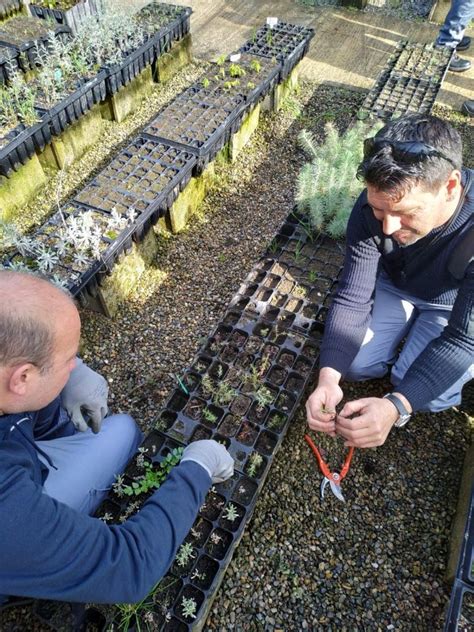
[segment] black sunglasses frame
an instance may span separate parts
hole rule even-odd
[[[364,140],[364,160],[369,158],[378,150],[388,146],[392,149],[392,154],[395,159],[408,163],[412,163],[419,162],[428,157],[436,157],[444,159],[452,165],[455,169],[457,168],[453,161],[442,152],[427,144],[417,141],[398,141],[382,138],[378,139],[373,136]]]

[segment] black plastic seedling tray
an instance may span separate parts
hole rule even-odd
[[[30,13],[33,17],[50,21],[50,22],[69,27],[73,33],[76,33],[82,21],[87,18],[98,13],[101,5],[101,0],[78,0],[74,6],[67,10],[52,8],[32,3],[29,4]]]
[[[7,177],[17,170],[31,158],[37,151],[41,152],[44,148],[51,140],[51,121],[48,113],[42,113],[39,122],[26,128],[22,123],[4,137],[0,151],[0,174]]]
[[[75,297],[94,280],[100,279],[102,275],[109,273],[120,254],[131,247],[131,236],[134,229],[133,224],[112,230],[108,228],[110,215],[96,209],[92,210],[75,202],[71,202],[64,206],[61,213],[57,212],[42,225],[34,234],[34,239],[37,244],[55,252],[58,256],[57,262],[52,262],[48,270],[45,274],[61,282]],[[84,254],[80,261],[75,258],[75,253],[66,251],[63,255],[61,244],[65,239],[61,234],[64,223],[69,224],[81,215],[90,212],[90,218],[98,230],[102,231],[100,242],[100,259],[92,253]],[[11,255],[9,259],[11,264],[23,262],[25,258],[17,251]]]
[[[255,104],[265,97],[278,82],[281,69],[281,65],[276,60],[258,57],[245,53],[235,53],[224,60],[213,64],[200,81],[202,87],[210,92],[223,91],[231,95],[239,95],[245,103]]]
[[[444,627],[444,632],[471,632],[474,628],[474,586],[463,582],[459,579],[455,579],[451,595],[449,607]]]
[[[50,31],[44,24],[33,18],[21,16],[13,18],[5,24],[0,24],[0,45],[11,48],[21,55],[21,59],[27,59],[30,68],[23,68],[25,71],[31,68],[35,70],[39,63],[38,54],[38,48],[47,49],[47,43]],[[64,39],[68,38],[72,35],[68,26],[56,26],[53,30],[57,38]],[[29,28],[32,36],[25,37],[23,34],[23,28]]]
[[[213,159],[218,152],[229,140],[232,134],[239,129],[243,111],[240,106],[245,103],[243,97],[239,95],[229,95],[219,90],[211,91],[206,89],[201,85],[196,84],[187,89],[169,104],[144,130],[144,136],[157,139],[161,142],[168,143],[176,147],[192,153],[198,157],[196,169],[199,173]]]
[[[92,182],[76,195],[75,201],[106,212],[115,211],[124,216],[132,206],[137,214],[133,229],[134,236],[139,240],[151,223],[156,223],[157,219],[169,209],[179,193],[189,182],[196,159],[194,155],[153,138],[139,136],[115,157]]]
[[[22,0],[0,0],[0,19],[5,19],[17,13],[21,12],[22,8],[23,8],[23,4]]]
[[[50,117],[51,132],[53,136],[58,136],[64,132],[67,128],[89,112],[93,106],[103,101],[107,97],[106,84],[106,71],[100,71],[95,77],[83,81],[76,90],[49,109],[42,110],[48,113]]]
[[[189,32],[191,9],[187,7],[179,7],[175,5],[167,5],[159,3],[154,3],[143,8],[137,15],[137,19],[144,27],[149,29],[148,39],[137,49],[126,52],[122,61],[112,66],[104,66],[107,73],[107,89],[110,96],[114,95],[122,87],[127,85],[147,67],[155,63],[159,56],[168,52],[174,41],[181,39]],[[158,22],[146,17],[154,6],[159,14]]]
[[[396,52],[392,55],[367,96],[359,112],[359,119],[371,115],[384,119],[401,116],[406,113],[414,112],[430,113],[445,77],[454,51],[445,47],[437,48],[429,44],[424,45],[402,41],[397,46]]]
[[[278,60],[281,64],[280,81],[286,79],[296,65],[306,54],[309,48],[310,42],[314,35],[314,29],[285,22],[279,21],[276,25],[272,26],[266,25],[257,30],[252,38],[247,41],[240,49],[241,52],[245,52],[250,54]]]
[[[19,52],[9,47],[4,46],[0,46],[0,85],[6,84],[11,77],[11,75],[19,70]]]

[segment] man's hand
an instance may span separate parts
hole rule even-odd
[[[397,409],[388,399],[371,397],[361,399],[346,403],[336,419],[336,433],[346,439],[346,445],[361,448],[377,447],[384,443],[389,433],[399,416]],[[353,414],[358,416],[350,418]]]
[[[100,375],[91,369],[79,359],[77,359],[76,365],[72,372],[66,385],[61,393],[61,401],[63,406],[69,414],[76,429],[83,432],[87,430],[89,426],[84,416],[83,411],[89,418],[89,423],[91,428],[94,433],[99,433],[103,418],[106,416],[108,409],[107,401],[108,395],[108,385],[106,380]]]
[[[307,421],[310,429],[327,433],[331,436],[336,436],[336,427],[335,423],[336,415],[336,407],[343,398],[343,392],[339,385],[340,374],[332,369],[327,368],[323,368],[320,373],[318,385],[306,402]]]
[[[211,478],[213,484],[223,482],[232,476],[234,472],[234,461],[224,446],[213,440],[199,440],[188,445],[185,449],[180,463],[187,461],[194,461],[206,470]]]

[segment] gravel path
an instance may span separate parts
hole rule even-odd
[[[439,630],[449,594],[443,583],[450,524],[455,508],[462,461],[468,435],[465,411],[459,410],[437,415],[417,415],[407,429],[393,434],[383,448],[358,452],[344,486],[347,502],[344,506],[331,498],[321,505],[319,498],[319,477],[314,461],[302,439],[305,428],[303,410],[299,411],[278,456],[258,504],[213,606],[205,630],[350,630]],[[249,146],[231,168],[219,168],[216,186],[203,205],[202,214],[191,221],[187,233],[162,238],[156,269],[146,274],[137,293],[113,322],[93,313],[83,311],[84,358],[109,379],[114,410],[129,410],[147,430],[174,382],[173,374],[180,373],[189,363],[198,345],[222,316],[224,308],[292,206],[296,174],[304,158],[295,141],[301,128],[310,128],[321,140],[325,121],[333,119],[344,129],[364,95],[306,83],[297,99],[292,99],[281,114],[267,116]],[[0,630],[41,630],[23,610],[19,615],[5,614],[0,617]],[[331,464],[338,464],[344,455],[338,441],[321,440]],[[349,386],[348,397],[387,391],[382,381],[363,388]],[[473,131],[463,118],[454,116],[466,137]],[[150,111],[144,103],[143,118]]]
[[[406,20],[422,20],[428,17],[434,4],[434,0],[368,0],[367,7],[362,11],[373,13],[379,13],[387,15],[391,15]],[[340,0],[299,0],[302,4],[321,7],[326,6],[344,6]]]

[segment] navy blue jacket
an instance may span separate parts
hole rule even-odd
[[[466,267],[464,277],[460,280],[453,277],[447,269],[451,258],[468,231],[474,226],[474,170],[466,169],[462,172],[463,195],[452,219],[412,245],[402,247],[383,233],[382,222],[376,219],[367,201],[367,190],[363,191],[353,209],[348,223],[346,253],[343,272],[326,322],[319,366],[335,368],[344,376],[360,348],[370,320],[376,280],[383,269],[394,284],[408,294],[435,304],[453,306],[449,322],[440,336],[432,341],[413,363],[396,389],[408,399],[415,412],[443,393],[463,375],[474,361],[474,261]]]
[[[39,412],[0,416],[0,595],[10,595],[82,602],[111,603],[140,601],[170,566],[181,543],[191,527],[211,483],[208,473],[196,463],[188,461],[174,468],[166,482],[144,505],[139,513],[120,525],[107,525],[102,521],[76,511],[43,493],[43,485],[48,472],[39,459],[35,440],[45,440],[71,434],[75,431],[69,419],[58,420],[59,399]]]

